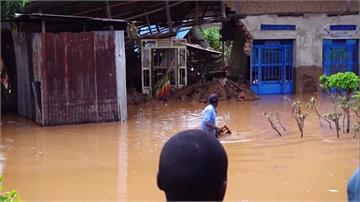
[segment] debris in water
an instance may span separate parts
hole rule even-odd
[[[218,78],[211,81],[200,81],[192,85],[179,90],[173,94],[168,97],[168,99],[178,99],[182,100],[189,101],[193,100],[201,102],[207,102],[208,96],[212,93],[216,92],[219,96],[219,100],[223,100],[227,99],[237,101],[248,101],[257,100],[260,98],[250,90],[248,86],[244,86],[226,78]]]

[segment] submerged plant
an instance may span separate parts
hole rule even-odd
[[[295,120],[296,120],[298,127],[299,130],[301,134],[301,138],[303,137],[304,121],[307,115],[306,113],[302,113],[301,106],[301,101],[296,101],[292,103],[292,115]]]
[[[339,72],[339,73],[329,76],[321,75],[320,78],[321,87],[322,87],[328,90],[329,94],[333,99],[338,100],[340,106],[344,113],[343,122],[343,128],[344,126],[343,132],[349,133],[350,129],[350,104],[351,94],[360,87],[359,86],[360,79],[355,73],[351,72]],[[334,91],[335,89],[335,96],[332,95],[332,91]],[[346,120],[346,127],[345,124],[345,118]]]
[[[340,112],[332,111],[334,112],[331,112],[325,115],[326,118],[334,122],[337,134],[337,138],[339,138],[339,130],[340,132],[339,120],[342,115]]]
[[[319,121],[321,127],[323,127],[321,120],[323,120],[329,124],[329,128],[331,129],[332,128],[331,125],[331,121],[324,116],[320,114],[317,106],[317,99],[315,97],[311,97],[309,100],[309,101],[306,106],[310,108],[315,112],[318,117]]]
[[[270,112],[266,112],[262,114],[266,117],[270,124],[273,130],[274,129],[276,131],[279,136],[283,136],[282,135],[278,129],[275,123],[277,122],[283,130],[284,131],[286,131],[285,127],[284,127],[280,121],[279,117],[279,113],[277,112],[272,111]]]
[[[283,98],[288,101],[290,104],[292,108],[292,113],[291,113],[293,118],[296,122],[301,135],[301,139],[303,137],[304,123],[305,119],[307,116],[307,114],[302,112],[302,102],[299,100],[295,101],[291,101],[289,98],[285,97]]]

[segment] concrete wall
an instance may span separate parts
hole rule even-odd
[[[326,15],[310,14],[299,17],[280,17],[273,15],[252,16],[241,20],[255,40],[264,39],[294,39],[294,52],[295,58],[294,65],[297,69],[295,70],[296,86],[296,92],[301,93],[303,86],[301,86],[301,77],[305,74],[311,74],[310,76],[314,77],[316,84],[318,83],[318,78],[322,72],[322,59],[323,39],[360,39],[360,19],[358,15],[351,15],[335,17],[329,17]],[[260,30],[260,24],[289,24],[296,25],[296,31],[264,31]],[[357,24],[357,30],[353,31],[330,31],[330,25],[335,25],[338,24]],[[314,71],[309,71],[309,69],[314,69]]]
[[[261,15],[268,14],[266,15],[275,14],[283,14],[287,15],[292,14],[304,14],[314,13],[319,14],[323,13],[328,14],[334,14],[336,15],[340,13],[351,13],[358,12],[360,4],[358,0],[330,0],[326,1],[322,0],[308,0],[304,1],[294,0],[287,1],[283,0],[273,0],[269,1],[259,0],[252,0],[248,1],[240,0],[226,0],[226,5],[230,10],[238,13],[244,15]]]

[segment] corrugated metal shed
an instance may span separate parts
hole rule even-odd
[[[57,34],[47,33],[34,33],[30,42],[32,48],[23,53],[19,50],[20,55],[17,55],[21,61],[26,59],[25,53],[31,57],[31,65],[23,63],[23,67],[19,64],[17,68],[21,73],[29,67],[32,67],[31,72],[26,72],[22,74],[32,75],[33,89],[35,102],[36,121],[44,126],[54,125],[97,122],[126,120],[127,116],[126,97],[126,90],[124,42],[124,31],[102,31],[98,32],[93,32],[71,33],[65,32]],[[28,91],[31,89],[25,81],[24,88]],[[24,108],[28,109],[27,101],[24,102]],[[22,37],[23,33],[14,33]],[[18,50],[24,47],[16,45]]]

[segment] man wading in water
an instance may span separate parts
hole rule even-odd
[[[219,128],[216,127],[216,108],[218,104],[218,95],[214,93],[210,95],[208,99],[209,103],[209,105],[203,110],[202,115],[200,127],[203,130],[217,137],[220,137],[223,133],[231,134],[231,133],[227,126],[225,124],[223,127]]]

